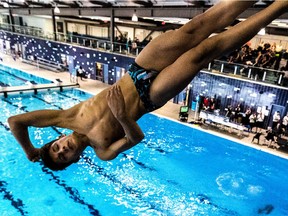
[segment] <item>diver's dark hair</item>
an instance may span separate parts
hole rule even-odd
[[[56,140],[51,141],[43,146],[41,148],[41,158],[44,165],[46,167],[54,171],[57,171],[62,170],[69,166],[76,161],[72,161],[65,163],[57,163],[53,161],[49,153],[49,150],[51,146],[54,142],[58,140],[59,139],[54,139]]]

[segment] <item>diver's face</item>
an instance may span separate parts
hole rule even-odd
[[[65,136],[56,141],[50,146],[49,153],[53,161],[57,163],[67,163],[71,161],[76,161],[80,155],[82,153],[79,153],[77,144],[73,138],[72,135],[67,135],[69,136]]]

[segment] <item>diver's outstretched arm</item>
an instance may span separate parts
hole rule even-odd
[[[66,115],[63,115],[64,111],[60,110],[38,110],[40,111],[35,111],[12,116],[8,118],[8,122],[12,133],[18,142],[21,146],[26,155],[29,160],[34,162],[40,159],[40,150],[34,147],[30,139],[28,131],[29,126],[39,127],[56,126],[60,126],[60,122],[64,122],[62,117]]]

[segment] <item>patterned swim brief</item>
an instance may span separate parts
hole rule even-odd
[[[134,62],[130,67],[130,68],[128,72],[131,78],[132,79],[137,90],[141,100],[143,102],[145,109],[149,112],[150,112],[159,108],[160,107],[156,105],[150,100],[150,96],[149,92],[151,84],[158,74],[158,72],[154,71],[147,70],[141,67]]]

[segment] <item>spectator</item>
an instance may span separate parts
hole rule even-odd
[[[254,113],[250,115],[249,120],[250,132],[253,132],[253,129],[256,125],[257,115],[255,111]],[[257,132],[257,129],[256,130]]]
[[[211,97],[210,101],[209,102],[209,110],[210,112],[214,112],[215,108],[215,99]]]
[[[247,44],[243,45],[240,50],[236,50],[230,53],[228,57],[227,58],[227,62],[230,63],[236,63],[258,67],[263,68],[269,68],[277,70],[281,68],[280,63],[282,56],[282,51],[283,49],[281,45],[278,45],[275,43],[272,44],[262,41],[256,49],[251,49],[251,47]],[[252,78],[259,79],[261,79],[263,75],[263,71],[258,69],[254,69],[252,72]],[[242,72],[245,72],[245,68],[242,68]]]
[[[288,71],[288,61],[286,59],[282,58],[280,64],[280,70],[283,71]]]
[[[256,120],[256,126],[255,124],[256,128],[256,134],[258,130],[258,129],[262,129],[263,127],[264,117],[264,115],[261,110],[257,115]]]
[[[127,41],[126,45],[126,49],[130,51],[132,46],[132,41],[130,37]]]
[[[232,105],[227,105],[229,106],[225,109],[226,111],[225,117],[229,118],[229,120],[230,122],[233,114],[232,109]]]
[[[282,121],[283,128],[285,132],[286,135],[288,131],[288,112],[284,117]]]
[[[239,54],[238,50],[234,50],[236,51],[231,52],[228,57],[227,60],[228,63],[238,63],[239,58]]]
[[[275,143],[275,135],[271,127],[268,127],[267,132],[266,130],[265,143],[266,145],[266,142],[269,142],[268,147],[269,149],[270,145],[271,145]]]
[[[283,50],[283,48],[281,44],[276,44],[275,53],[275,61],[274,68],[275,70],[279,70],[280,66],[280,62],[282,58]]]
[[[137,47],[138,47],[140,42],[138,38],[136,36],[133,42],[132,41],[131,52],[135,54],[136,54]]]
[[[279,122],[280,124],[281,115],[280,117],[280,112],[278,111],[276,111],[273,116],[272,130],[273,129],[274,131],[274,129]]]
[[[242,118],[242,124],[247,126],[248,124],[249,126],[249,118],[252,113],[251,109],[252,108],[248,107],[245,112]]]
[[[242,123],[242,116],[243,118],[241,111],[242,113],[241,106],[242,105],[238,104],[235,109],[234,112],[235,110],[235,119],[236,123],[240,123],[238,124]]]
[[[275,126],[275,128],[273,128],[273,131],[275,135],[277,138],[281,137],[284,131],[281,123],[280,122],[276,124],[278,125]]]
[[[82,81],[84,77],[85,78],[84,70],[83,69],[81,65],[80,68],[79,66],[76,70],[77,80],[78,82],[78,78],[79,76]]]
[[[209,98],[207,97],[205,97],[203,101],[203,109],[204,111],[208,111],[209,109]]]
[[[252,144],[256,138],[257,141],[258,146],[259,144],[260,138],[262,134],[262,131],[261,130],[255,134],[251,142]]]

